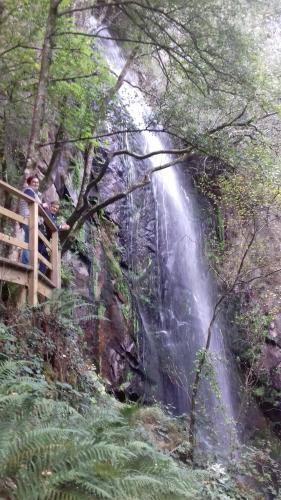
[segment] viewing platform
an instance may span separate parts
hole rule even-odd
[[[41,206],[32,198],[7,183],[0,180],[0,282],[14,283],[22,287],[19,300],[22,304],[25,302],[32,306],[38,304],[38,295],[48,299],[51,295],[53,290],[61,287],[60,268],[59,237],[57,229],[55,225]],[[13,258],[13,249],[21,250],[25,249],[29,251],[29,264],[26,265]],[[29,209],[29,217],[24,217],[15,212],[20,199],[24,200],[28,203]],[[28,225],[29,229],[29,243],[26,243],[18,237],[15,236],[16,232],[20,232],[19,225],[23,224]],[[50,230],[52,234],[50,241],[45,237],[39,229],[38,225],[40,218]],[[38,241],[40,238],[48,250],[49,261],[38,252]],[[46,274],[39,272],[39,262],[42,262],[46,267]],[[15,209],[6,208],[6,206],[15,207]]]

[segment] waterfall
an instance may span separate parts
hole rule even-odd
[[[190,407],[191,389],[193,381],[196,355],[205,346],[209,324],[213,316],[216,299],[214,288],[203,255],[200,217],[191,181],[183,179],[181,167],[175,166],[160,171],[153,175],[152,186],[155,211],[155,240],[157,277],[157,290],[153,291],[157,299],[157,321],[151,322],[144,305],[140,303],[138,309],[144,333],[142,346],[145,366],[148,376],[147,390],[151,398],[162,403],[177,415],[188,414]],[[207,373],[201,384],[197,404],[197,428],[200,427],[201,442],[206,445],[220,442],[220,447],[229,450],[231,430],[236,430],[235,423],[236,419],[235,408],[239,406],[235,382],[236,374],[233,369],[224,341],[220,321],[214,323]],[[118,94],[135,128],[145,129],[148,118],[152,113],[137,85],[137,76],[130,70]],[[146,171],[170,161],[169,155],[161,154],[152,157],[140,166],[131,157],[124,160],[130,183],[134,183],[142,170]],[[169,148],[169,138],[164,135],[144,131],[138,134],[139,151],[146,153]],[[111,69],[118,75],[125,63],[121,50],[113,41],[107,40],[102,47]],[[134,193],[129,198],[130,215],[129,230],[136,235],[139,223]]]

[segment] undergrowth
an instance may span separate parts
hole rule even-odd
[[[68,294],[49,303],[47,310],[41,306],[19,312],[2,310],[2,322],[0,326],[1,359],[0,364],[0,498],[8,500],[45,500],[104,499],[133,500],[190,499],[209,500],[277,498],[280,478],[278,461],[272,459],[270,449],[242,448],[230,464],[219,464],[215,457],[205,455],[200,465],[188,463],[187,420],[170,416],[158,407],[141,407],[135,404],[122,404],[106,393],[103,382],[96,373],[94,365],[83,358],[83,330],[80,325],[84,318],[88,319],[92,313],[89,307]]]

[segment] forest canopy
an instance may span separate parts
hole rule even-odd
[[[1,178],[13,183],[18,182],[26,168],[37,170],[43,178],[45,188],[52,180],[56,163],[63,150],[72,146],[72,154],[82,154],[79,205],[70,220],[73,230],[94,214],[96,208],[89,205],[88,195],[94,184],[87,189],[90,182],[89,166],[97,148],[104,147],[110,161],[116,156],[135,152],[113,150],[105,141],[107,134],[106,120],[129,70],[132,65],[139,76],[139,85],[145,93],[153,109],[153,115],[148,118],[147,129],[157,128],[169,133],[175,146],[172,150],[174,161],[185,159],[194,153],[215,159],[235,170],[258,167],[269,174],[269,182],[279,176],[280,89],[278,64],[279,58],[278,6],[274,2],[213,0],[207,1],[153,1],[74,2],[69,0],[17,1],[1,1],[0,18],[1,27],[0,42],[0,150]],[[119,75],[112,73],[99,48],[99,42],[105,39],[111,39],[122,45],[128,61]],[[125,133],[123,126],[111,131],[110,135]],[[103,176],[103,170],[94,181],[95,189]],[[136,187],[146,184],[142,178]],[[103,207],[106,200],[98,200]]]

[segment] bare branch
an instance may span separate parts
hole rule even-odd
[[[98,72],[94,72],[90,74],[80,75],[75,75],[67,77],[58,78],[54,79],[49,79],[49,83],[64,82],[70,81],[71,82],[75,81],[79,79],[83,79],[90,78],[96,76],[98,76]]]
[[[71,228],[64,236],[64,240],[62,244],[62,254],[69,248],[70,244],[69,238],[73,231],[77,231],[83,226],[86,221],[96,213],[108,206],[126,197],[137,189],[141,188],[150,183],[151,175],[159,171],[163,170],[172,166],[176,164],[182,163],[186,161],[192,152],[192,148],[191,148],[182,155],[177,158],[157,167],[151,169],[147,171],[141,179],[124,191],[117,193],[110,197],[89,208],[83,213],[81,213],[78,221],[76,225],[71,227]],[[97,184],[97,180],[95,180],[95,184]]]
[[[202,354],[196,367],[195,378],[192,388],[190,417],[189,434],[189,442],[190,446],[189,457],[192,462],[195,446],[195,433],[196,411],[196,404],[199,387],[204,367],[210,347],[213,330],[213,326],[221,309],[223,303],[232,292],[237,284],[247,256],[255,240],[257,234],[257,230],[255,220],[254,221],[254,230],[244,251],[241,259],[234,279],[232,283],[220,297],[214,307],[213,313],[208,328],[205,346],[202,350]]]
[[[115,152],[109,153],[112,158],[116,156],[125,155],[130,156],[136,159],[137,160],[144,160],[152,157],[157,155],[164,154],[174,155],[174,154],[178,155],[182,155],[190,152],[190,147],[186,148],[178,149],[167,149],[155,151],[145,154],[142,155],[126,149],[114,151]]]
[[[79,137],[74,139],[67,139],[56,142],[56,144],[61,144],[81,142],[88,141],[110,137],[117,135],[128,134],[134,134],[141,133],[146,131],[154,133],[164,133],[174,137],[188,144],[186,140],[182,137],[163,128],[161,129],[157,128],[145,127],[146,128],[130,129],[122,129],[95,135],[83,137]],[[39,148],[55,144],[55,140],[50,142],[44,143],[39,144]]]
[[[228,122],[225,122],[218,126],[212,129],[208,130],[208,134],[211,135],[227,127],[229,127],[231,126],[244,115],[248,106],[248,103],[246,103],[246,104],[240,113]]]

